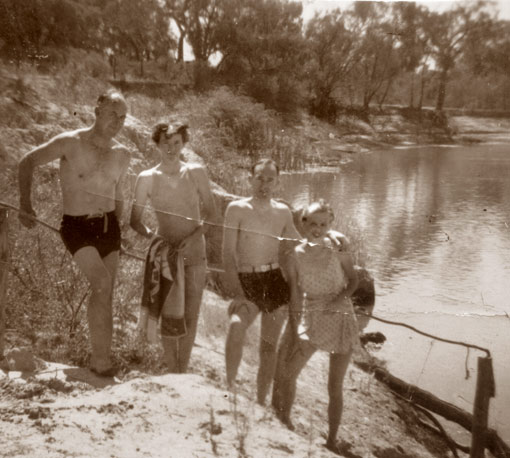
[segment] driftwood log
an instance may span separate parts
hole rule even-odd
[[[471,432],[473,427],[473,415],[465,411],[450,403],[443,401],[431,393],[413,385],[407,383],[391,374],[385,369],[374,364],[360,361],[356,361],[356,365],[363,370],[373,374],[375,378],[385,384],[393,391],[397,393],[404,398],[430,411],[458,424]],[[485,439],[485,447],[497,458],[510,458],[510,447],[502,440],[494,429],[489,428],[486,432]]]

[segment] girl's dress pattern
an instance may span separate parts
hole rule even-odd
[[[341,292],[346,288],[347,282],[339,257],[333,249],[322,249],[323,254],[319,257],[313,255],[298,246],[295,251],[299,285],[304,294],[303,311],[298,328],[298,333],[301,339],[306,340],[319,349],[332,353],[347,353],[359,343],[358,329],[357,322],[351,300],[341,296]]]

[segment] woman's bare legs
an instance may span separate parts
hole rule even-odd
[[[281,344],[278,356],[277,366],[273,391],[272,404],[276,411],[278,417],[290,430],[294,429],[290,417],[291,409],[295,398],[297,379],[301,371],[314,353],[316,349],[311,345],[305,341],[300,340],[294,333],[290,325],[287,325]]]
[[[329,404],[328,409],[329,432],[326,446],[333,450],[336,448],[336,438],[341,420],[343,405],[343,383],[344,379],[352,353],[352,351],[345,354],[330,354],[330,365],[328,383]]]

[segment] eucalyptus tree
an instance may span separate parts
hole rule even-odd
[[[436,104],[436,110],[441,111],[444,107],[447,85],[455,65],[464,52],[471,37],[487,33],[492,27],[493,19],[486,10],[487,2],[483,0],[468,3],[464,2],[460,3],[453,9],[442,12],[429,11],[423,23],[429,49],[438,75],[438,86]]]
[[[276,0],[226,0],[224,4],[224,11],[217,33],[218,50],[221,54],[221,60],[218,66],[218,72],[229,83],[243,87],[248,94],[274,108],[285,111],[294,109],[301,94],[300,82],[305,62],[305,42],[302,33],[302,6],[300,2]]]
[[[397,49],[400,44],[400,31],[393,21],[394,17],[391,5],[384,2],[355,2],[351,15],[359,42],[357,63],[355,67],[354,76],[359,86],[362,97],[362,108],[367,111],[376,94],[380,95],[379,105],[383,103],[391,85],[404,66]]]
[[[19,62],[25,59],[31,59],[35,61],[44,57],[50,47],[63,49],[70,46],[82,48],[86,48],[91,46],[94,34],[89,34],[86,21],[92,13],[87,4],[80,8],[73,2],[66,0],[0,0],[0,54]]]
[[[165,0],[164,7],[166,12],[174,22],[179,31],[178,56],[178,61],[183,61],[184,55],[183,56],[184,41],[187,40],[191,46],[194,56],[197,61],[207,62],[209,58],[217,49],[216,32],[221,14],[224,0]]]
[[[168,22],[168,18],[158,0],[108,0],[105,8],[103,17],[105,40],[105,45],[109,48],[111,53],[123,55],[129,58],[135,58],[140,64],[140,75],[144,77],[144,62],[160,55],[165,55],[169,57],[169,50],[174,46]]]
[[[336,120],[337,108],[336,95],[340,89],[344,88],[348,77],[360,59],[360,52],[361,44],[355,22],[351,21],[351,15],[337,8],[329,12],[316,14],[307,24],[305,33],[309,54],[309,58],[306,67],[307,79],[309,83],[311,113],[332,121]]]

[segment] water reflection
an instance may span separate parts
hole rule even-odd
[[[350,237],[361,237],[368,256],[367,264],[376,279],[377,299],[376,314],[407,321],[430,332],[490,347],[496,366],[498,402],[494,421],[503,429],[506,439],[510,441],[510,358],[506,349],[510,332],[510,299],[510,147],[505,145],[485,145],[476,147],[454,148],[429,147],[398,150],[359,155],[350,163],[343,165],[339,173],[319,173],[282,176],[283,196],[296,205],[303,205],[322,197],[332,204],[338,217],[337,226],[342,231],[351,217],[357,232]],[[456,364],[449,364],[449,373],[442,376],[439,389],[435,368],[444,366],[445,349],[430,353],[427,346],[407,333],[386,329],[393,336],[382,354],[392,362],[389,366],[411,381],[418,377],[430,390],[438,390],[453,402],[462,393],[463,398],[472,399],[473,381],[465,381],[465,388],[459,388],[458,381],[463,379],[465,353]],[[499,316],[497,327],[489,318],[480,320],[484,316]],[[423,370],[424,360],[430,373],[417,377]],[[408,360],[410,349],[413,353],[413,361]],[[474,355],[472,363],[476,367]]]

